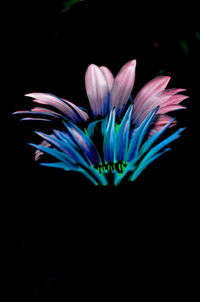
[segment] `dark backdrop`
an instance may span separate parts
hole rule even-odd
[[[51,4],[47,1],[19,2],[12,4],[6,12],[5,31],[5,75],[7,87],[2,107],[3,111],[2,118],[6,147],[2,147],[3,155],[3,199],[5,218],[4,228],[8,244],[7,260],[9,276],[6,282],[10,293],[17,297],[25,297],[28,301],[32,297],[54,297],[58,301],[65,298],[69,301],[86,298],[95,300],[100,297],[120,297],[125,301],[130,294],[134,299],[138,295],[154,298],[171,297],[173,290],[176,297],[191,295],[190,283],[195,252],[196,207],[195,186],[192,177],[193,158],[192,141],[192,105],[198,100],[199,27],[196,7],[183,3],[176,7],[173,2],[148,4],[142,1],[99,1],[89,0],[73,6],[68,12],[61,13],[63,0]],[[84,73],[90,63],[108,66],[115,74],[123,64],[136,57],[137,61],[137,69],[135,91],[160,72],[172,76],[171,87],[185,87],[190,99],[184,102],[188,109],[174,114],[182,127],[188,127],[181,139],[172,144],[173,150],[156,161],[133,183],[114,188],[95,188],[82,177],[59,170],[41,167],[33,162],[33,151],[26,143],[37,140],[32,129],[42,129],[42,125],[18,122],[10,115],[13,111],[26,109],[28,105],[23,94],[37,91],[54,93],[84,107],[88,106],[84,85]]]

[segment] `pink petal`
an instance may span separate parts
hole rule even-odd
[[[163,114],[171,111],[183,109],[186,109],[186,107],[179,105],[170,105],[159,109],[158,112],[158,114]]]
[[[53,95],[45,93],[29,93],[31,94],[26,94],[25,96],[34,98],[34,100],[33,101],[37,103],[46,105],[51,106],[57,109],[61,112],[68,118],[74,121],[75,122],[77,122],[77,115],[75,111],[65,102],[61,99]]]
[[[32,111],[29,112],[41,112],[45,114],[45,113],[55,115],[59,117],[61,117],[61,115],[56,112],[52,110],[41,107],[36,107],[30,110]],[[28,111],[27,112],[28,114]]]
[[[140,111],[146,102],[151,98],[157,94],[165,89],[170,79],[170,77],[164,76],[159,76],[161,77],[157,77],[148,82],[139,92],[136,96],[134,100],[134,106],[135,112]]]
[[[153,124],[153,127],[150,133],[150,136],[154,135],[155,133],[159,131],[164,127],[171,121],[172,121],[173,118],[167,115],[161,114],[163,115],[158,115],[156,120]],[[177,121],[175,121],[169,126],[171,127],[175,126],[177,123]]]
[[[169,105],[172,104],[170,105],[174,104],[178,104],[182,102],[183,101],[189,97],[185,95],[173,95],[171,96],[169,97],[171,98],[165,99],[167,100],[163,102],[162,105],[163,106]]]
[[[38,150],[35,151],[35,155],[34,159],[35,161],[39,160],[44,153],[42,151]],[[51,144],[48,142],[44,140],[40,143],[40,146],[47,147],[51,147]],[[55,135],[53,134],[50,135],[55,138]]]
[[[132,91],[135,79],[136,60],[133,60],[127,63],[122,67],[114,80],[114,81],[111,93],[111,97],[112,107],[116,107],[118,116],[121,114],[124,108],[125,107],[130,96]]]
[[[185,91],[185,89],[165,89],[170,78],[168,77],[160,77],[154,79],[145,85],[138,94],[135,99],[135,109],[133,115],[133,119],[136,124],[140,124],[150,112],[152,110],[156,107],[159,106],[158,114],[163,114],[175,110],[184,108],[178,104],[189,97],[188,96],[176,94],[181,91]],[[147,90],[149,86],[149,91]],[[159,90],[163,89],[165,90]]]
[[[144,119],[150,112],[152,110],[156,107],[158,106],[160,107],[158,111],[158,113],[165,113],[179,109],[180,109],[184,108],[178,104],[189,97],[188,96],[182,95],[164,95],[166,94],[161,92],[156,95],[148,100],[146,102],[140,110],[140,111],[135,112],[134,118],[140,120],[144,120]]]
[[[100,67],[100,68],[104,75],[106,79],[109,90],[110,92],[111,90],[113,85],[114,79],[114,77],[112,73],[107,67],[103,66]]]
[[[179,88],[181,89],[177,88],[169,88],[171,89],[166,89],[160,92],[161,95],[162,93],[162,96],[170,96],[168,95],[172,96],[180,92],[186,91],[186,89],[183,89]]]
[[[94,116],[98,116],[99,115],[103,116],[107,113],[108,105],[108,97],[109,91],[107,82],[103,72],[102,71],[99,67],[93,64],[89,65],[86,71],[85,78],[85,83],[86,91],[92,111]]]

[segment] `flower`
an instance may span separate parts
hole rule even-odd
[[[36,107],[29,111],[19,111],[14,114],[26,115],[21,120],[62,121],[61,126],[57,129],[52,129],[49,134],[36,132],[43,140],[41,144],[29,144],[36,149],[35,157],[36,161],[45,153],[56,159],[56,163],[39,163],[45,166],[61,168],[67,171],[76,171],[82,173],[95,185],[120,184],[122,180],[134,181],[151,162],[170,149],[166,146],[179,137],[184,128],[180,128],[161,142],[160,138],[169,127],[176,125],[175,119],[165,114],[171,111],[186,108],[179,104],[189,96],[178,94],[186,89],[166,89],[170,78],[166,76],[156,77],[145,85],[133,99],[131,95],[135,79],[136,60],[132,60],[124,65],[115,77],[107,67],[103,66],[99,67],[93,64],[88,66],[85,76],[85,86],[91,109],[90,117],[86,110],[77,106],[70,102],[48,93],[31,93],[25,96],[32,97],[35,102],[49,107]]]

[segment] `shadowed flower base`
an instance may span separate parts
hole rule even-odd
[[[171,149],[165,147],[179,137],[184,128],[178,130],[162,141],[157,143],[162,134],[168,129],[173,122],[173,120],[155,134],[150,136],[152,125],[156,118],[156,114],[159,108],[155,108],[146,118],[137,129],[132,123],[132,117],[133,105],[130,105],[120,123],[116,123],[116,112],[115,107],[111,112],[109,117],[93,122],[86,127],[83,131],[73,123],[69,122],[64,122],[64,131],[53,130],[53,134],[48,135],[40,132],[36,132],[50,145],[46,146],[31,144],[31,145],[42,152],[50,155],[59,161],[55,163],[39,163],[42,165],[52,167],[61,168],[67,171],[74,171],[82,173],[86,177],[95,185],[118,185],[123,181],[134,181],[149,164],[164,153]],[[98,150],[96,146],[98,143]]]

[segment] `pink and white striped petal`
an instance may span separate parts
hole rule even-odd
[[[107,82],[107,83],[109,90],[110,92],[111,90],[113,85],[114,79],[114,77],[112,73],[107,67],[103,66],[100,67],[100,68],[104,75]]]
[[[33,102],[34,102],[45,105],[51,106],[55,108],[61,112],[69,119],[75,122],[79,121],[80,117],[80,114],[77,115],[77,107],[79,112],[80,111],[78,107],[74,105],[75,107],[73,108],[65,101],[61,99],[56,96],[50,94],[44,93],[29,93],[31,94],[26,94],[25,96],[33,98]],[[86,118],[85,113],[83,113],[84,117],[83,121]]]
[[[173,111],[177,110],[186,109],[186,107],[181,105],[177,105],[171,104],[173,105],[169,105],[159,109],[158,112],[158,114],[163,114]]]
[[[170,77],[165,76],[161,76],[155,78],[150,81],[139,91],[134,100],[134,110],[136,114],[138,110],[139,111],[140,111],[146,102],[160,92],[164,90],[167,86],[169,81],[170,81]],[[168,95],[169,94],[165,95],[168,96]]]
[[[94,116],[104,116],[107,114],[108,108],[108,100],[109,90],[108,86],[107,81],[102,70],[97,66],[93,64],[92,64],[90,65],[89,65],[86,71],[85,78],[85,83],[86,91],[89,101],[92,112]]]
[[[133,115],[133,120],[138,126],[155,107],[159,106],[159,110],[158,110],[157,114],[163,114],[168,112],[186,108],[178,104],[187,98],[188,96],[176,94],[180,92],[185,91],[185,89],[174,88],[172,89],[165,89],[171,77],[165,77],[161,76],[163,77],[158,77],[152,80],[145,85],[140,91],[137,95],[134,101],[135,108]]]
[[[111,101],[112,107],[116,107],[116,112],[118,116],[122,113],[127,103],[134,85],[135,80],[135,76],[136,60],[132,60],[125,64],[120,70],[114,80],[113,86],[111,92]]]

